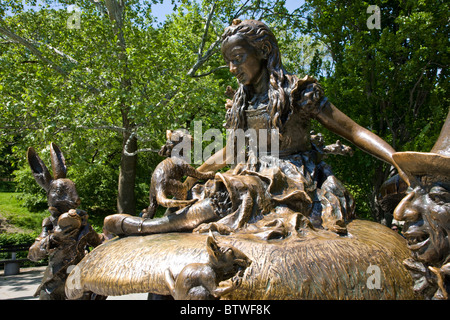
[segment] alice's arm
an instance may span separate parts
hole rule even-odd
[[[355,122],[338,109],[332,103],[327,103],[321,111],[315,118],[329,130],[341,136],[351,142],[364,151],[386,162],[394,165],[392,154],[396,152],[390,145],[378,136],[370,131],[362,127]]]
[[[341,136],[351,142],[364,151],[383,161],[395,166],[402,178],[405,179],[407,178],[394,161],[392,156],[396,151],[385,141],[375,134],[359,125],[347,116],[331,103],[327,103],[321,111],[315,118],[320,122],[329,130]]]

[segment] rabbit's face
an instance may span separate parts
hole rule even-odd
[[[60,213],[64,213],[76,208],[80,205],[81,201],[78,195],[75,185],[71,180],[67,179],[58,179],[54,180],[50,183],[50,187],[47,194],[49,207],[50,206],[57,208]]]

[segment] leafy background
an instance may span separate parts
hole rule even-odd
[[[398,150],[430,151],[448,112],[448,2],[432,0],[410,1],[301,1],[288,9],[285,0],[171,1],[173,12],[162,22],[157,21],[152,10],[160,1],[114,0],[84,1],[8,1],[0,1],[0,184],[16,188],[25,206],[31,210],[41,210],[46,208],[45,194],[35,183],[26,162],[26,147],[34,146],[45,162],[49,164],[49,143],[54,142],[62,148],[69,168],[68,175],[77,185],[83,208],[100,221],[104,215],[119,212],[137,213],[147,205],[150,177],[155,166],[162,160],[155,151],[164,143],[166,129],[193,128],[193,121],[202,121],[203,129],[222,128],[225,112],[225,90],[228,85],[236,88],[237,84],[225,67],[220,54],[220,33],[235,18],[257,18],[269,24],[277,36],[287,69],[301,77],[306,74],[318,77],[329,99],[341,110],[361,125],[376,133]],[[353,157],[335,157],[327,159],[337,175],[355,195],[360,217],[383,221],[385,215],[377,206],[376,197],[382,182],[396,172],[389,166],[357,149]],[[376,5],[380,7],[381,29],[367,29],[368,5]],[[81,9],[79,29],[67,27],[68,7],[75,4]],[[323,133],[327,143],[340,139],[314,122],[314,131]],[[123,155],[123,148],[128,142],[128,150],[137,155],[130,157]]]

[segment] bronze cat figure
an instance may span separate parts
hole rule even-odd
[[[156,212],[158,205],[168,208],[181,207],[189,205],[197,201],[197,199],[185,200],[186,199],[189,188],[180,181],[185,176],[204,180],[214,178],[216,172],[210,171],[203,173],[198,171],[182,158],[176,157],[169,157],[159,163],[152,174],[150,191],[149,192],[149,207],[144,212],[141,218],[153,218]],[[179,131],[173,132],[169,130],[167,132],[167,142],[161,149],[159,154],[163,156],[169,156],[174,146],[182,140],[186,138],[186,134]],[[170,199],[169,196],[175,197],[177,199]]]

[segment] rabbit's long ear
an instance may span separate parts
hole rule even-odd
[[[27,159],[32,172],[34,177],[36,181],[44,190],[48,191],[50,187],[50,184],[52,180],[50,173],[45,165],[38,155],[33,147],[29,147],[27,153]]]
[[[51,143],[50,147],[51,157],[51,161],[53,172],[54,179],[66,178],[67,170],[64,157],[63,154],[60,149],[56,144],[52,143]]]
[[[207,238],[207,244],[206,242],[207,251],[210,257],[213,261],[217,261],[219,259],[220,253],[220,249],[214,237],[211,232]]]

